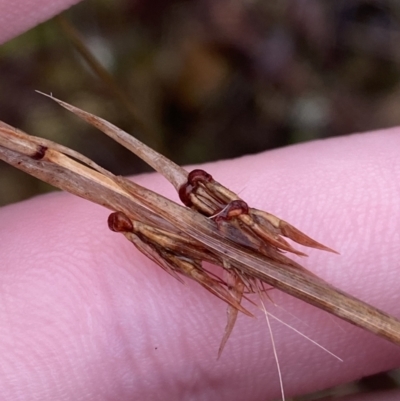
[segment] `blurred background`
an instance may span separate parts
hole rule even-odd
[[[76,149],[116,174],[132,174],[150,170],[143,163],[106,137],[34,91],[41,90],[109,120],[180,164],[195,163],[240,156],[305,141],[400,125],[400,1],[382,0],[194,0],[190,1],[162,0],[86,0],[65,13],[0,47],[0,119],[33,135],[42,136]],[[16,202],[53,188],[1,162],[0,167],[0,205]],[[396,376],[379,375],[375,378],[334,390],[336,395],[397,386]],[[331,392],[301,398],[301,401],[333,396]]]
[[[207,0],[177,1],[173,0],[129,1],[86,0],[63,14],[62,18],[49,21],[0,47],[0,119],[31,134],[46,137],[74,148],[115,173],[130,174],[148,170],[144,164],[97,132],[33,91],[41,90],[105,118],[162,152],[179,164],[194,163],[240,156],[299,142],[392,126],[400,124],[400,45],[400,2],[392,0],[284,0],[274,1],[240,0]],[[1,163],[0,168],[0,206],[26,198],[51,188]]]

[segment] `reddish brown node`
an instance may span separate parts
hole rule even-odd
[[[110,229],[111,230],[115,232],[132,232],[133,230],[133,225],[130,219],[124,213],[120,212],[115,212],[111,214],[110,214],[108,218],[108,225]]]
[[[205,171],[200,169],[196,169],[191,171],[188,175],[188,183],[196,187],[199,182],[211,182],[213,179],[213,177]]]
[[[184,183],[186,184],[181,185],[178,191],[178,194],[180,199],[185,206],[190,207],[192,206],[192,202],[190,198],[190,194],[191,194],[194,188],[193,186],[188,183]]]
[[[227,206],[218,213],[214,218],[214,220],[217,224],[223,221],[228,221],[235,217],[236,217],[242,214],[248,214],[249,210],[247,203],[242,200],[234,200],[227,204]]]
[[[199,183],[204,182],[210,182],[213,180],[212,176],[203,170],[199,169],[195,169],[188,174],[188,178],[187,183],[183,184],[179,189],[178,192],[180,199],[185,206],[192,207],[192,202],[190,198],[191,193],[196,189]]]

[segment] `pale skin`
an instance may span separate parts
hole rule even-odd
[[[244,400],[275,399],[279,397],[279,384],[266,324],[261,312],[255,311],[257,320],[241,315],[220,360],[215,360],[225,324],[225,304],[194,283],[181,284],[143,256],[122,236],[107,230],[108,211],[98,206],[64,193],[56,193],[5,207],[0,210],[0,261],[0,398],[8,400],[126,400],[139,399]],[[208,164],[202,167],[222,183],[236,192],[252,206],[266,210],[288,221],[317,240],[339,251],[341,255],[310,250],[310,257],[302,261],[307,268],[341,289],[399,317],[400,217],[398,178],[400,174],[400,130],[391,130],[309,143],[231,161]],[[345,362],[340,363],[291,331],[278,324],[272,324],[287,395],[298,395],[346,382],[371,374],[400,366],[400,348],[374,335],[330,317],[325,313],[276,291],[271,292],[273,300],[308,325],[303,324],[267,304],[267,308],[341,357]],[[162,177],[152,174],[136,177],[136,181],[178,201],[175,191]],[[52,15],[46,7],[39,19],[41,6],[37,0],[38,14],[22,13],[11,29],[14,35]],[[10,38],[10,30],[0,23],[0,40]],[[67,6],[67,2],[57,1],[51,9],[53,14]],[[382,400],[397,399],[398,394],[381,395]],[[1,1],[0,10],[5,10],[9,2]],[[20,1],[30,10],[34,4]]]

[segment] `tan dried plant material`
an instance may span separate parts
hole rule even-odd
[[[264,283],[287,293],[400,345],[400,321],[393,317],[335,288],[283,254],[283,251],[304,255],[293,247],[284,237],[306,246],[332,252],[334,251],[312,239],[288,223],[268,213],[250,207],[234,193],[216,181],[204,170],[187,171],[112,124],[96,116],[49,96],[53,100],[99,129],[137,155],[168,179],[178,192],[184,207],[123,177],[115,176],[79,153],[50,141],[28,135],[4,123],[0,123],[0,159],[50,184],[113,210],[109,218],[109,229],[121,233],[143,253],[174,277],[181,281],[181,276],[188,277],[228,304],[228,321],[219,351],[220,355],[233,328],[239,311],[251,316],[250,312],[241,304],[247,293],[265,293]],[[225,274],[223,279],[204,269],[203,262],[209,262],[222,268]]]

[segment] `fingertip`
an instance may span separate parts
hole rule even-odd
[[[0,31],[0,43],[4,43],[9,40],[19,35],[41,23],[53,17],[73,5],[79,2],[81,0],[53,0],[49,1],[45,0],[15,0],[11,1],[0,1],[0,14],[1,18]]]

